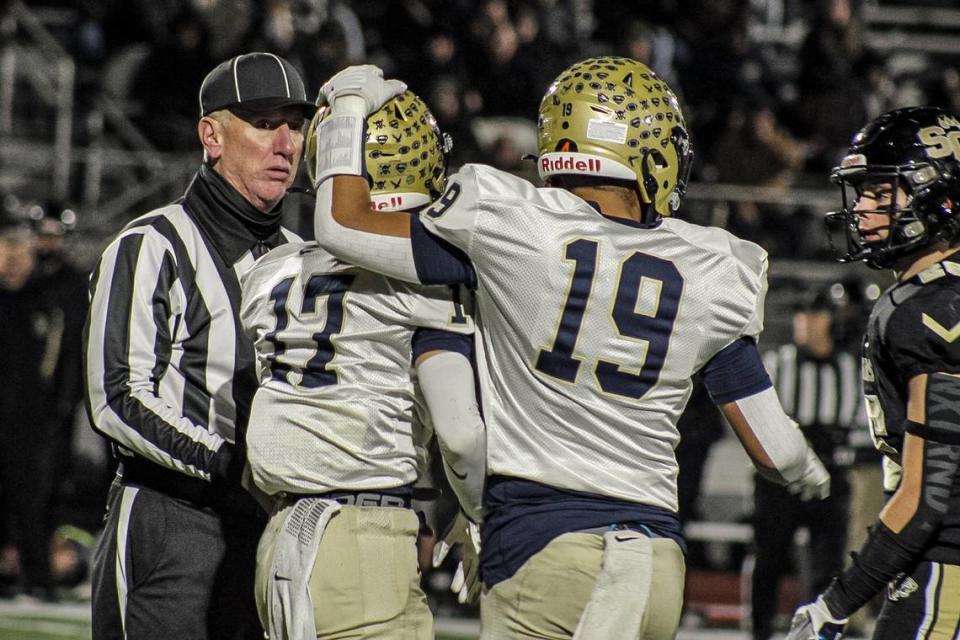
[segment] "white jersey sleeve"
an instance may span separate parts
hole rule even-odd
[[[736,239],[731,245],[731,255],[738,261],[741,271],[741,279],[744,285],[744,289],[752,292],[753,304],[753,309],[743,330],[742,336],[757,339],[763,329],[765,298],[768,286],[767,274],[768,268],[768,254],[756,244]]]
[[[463,166],[459,172],[448,178],[445,191],[439,199],[420,212],[420,219],[426,229],[436,236],[452,244],[469,255],[472,247],[471,240],[479,218],[483,215],[481,204],[477,169],[476,165],[467,164]]]
[[[562,210],[574,208],[583,201],[564,190],[538,188],[531,183],[506,172],[498,171],[484,165],[466,164],[455,174],[448,179],[446,189],[442,197],[420,212],[420,219],[427,230],[465,252],[473,260],[478,259],[474,238],[478,231],[483,234],[485,243],[497,239],[488,235],[492,231],[509,227],[509,221],[502,228],[496,220],[502,218],[512,219],[512,223],[526,228],[536,220],[536,216],[523,221],[523,216],[529,216],[528,208]],[[522,238],[503,238],[505,246]]]
[[[410,323],[418,327],[471,335],[474,331],[471,296],[463,287],[437,285],[416,287],[411,285],[410,290],[415,292],[409,301]]]

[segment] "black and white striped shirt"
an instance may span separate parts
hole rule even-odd
[[[799,424],[820,455],[835,445],[852,448],[873,450],[867,426],[858,361],[851,353],[839,352],[826,359],[819,359],[808,356],[794,344],[787,344],[764,354],[764,363],[786,413]],[[850,463],[846,460],[834,460],[839,464]]]
[[[146,214],[128,224],[106,248],[91,277],[91,305],[84,332],[87,405],[93,427],[116,444],[124,456],[133,454],[163,467],[206,480],[224,472],[235,453],[232,444],[243,437],[251,399],[257,384],[252,346],[239,325],[240,276],[266,249],[299,238],[279,226],[279,211],[269,214],[258,213],[216,173],[204,167],[190,186],[183,200]]]

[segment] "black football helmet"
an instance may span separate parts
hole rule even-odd
[[[940,240],[952,241],[960,235],[960,115],[938,107],[912,107],[887,112],[871,122],[855,135],[847,154],[831,174],[831,180],[842,188],[843,209],[825,214],[831,245],[840,252],[840,262],[864,261],[873,268],[888,268],[899,258]],[[894,193],[901,187],[909,198],[905,206],[894,204],[876,212],[890,215],[889,233],[882,241],[864,242],[859,230],[857,214],[854,209],[865,185],[890,184]],[[837,241],[840,234],[846,239]]]

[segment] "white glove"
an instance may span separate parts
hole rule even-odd
[[[383,80],[383,71],[375,65],[355,65],[346,68],[336,74],[321,86],[320,92],[323,97],[337,111],[336,99],[351,96],[362,98],[365,110],[362,115],[366,116],[376,111],[390,99],[403,93],[406,89],[406,84],[401,81],[393,79]]]
[[[824,499],[830,495],[830,477],[827,471],[812,449],[808,447],[802,471],[799,478],[786,484],[786,489],[793,494],[798,494],[801,500]]]
[[[819,596],[816,601],[798,608],[792,620],[790,628],[784,640],[836,640],[842,637],[849,618],[837,618],[833,616],[824,600],[823,596]]]
[[[457,594],[459,602],[463,604],[476,602],[482,588],[482,584],[479,578],[479,564],[480,540],[479,527],[460,512],[444,533],[441,540],[434,546],[433,559],[433,568],[439,567],[453,546],[461,544],[461,559],[458,565],[450,587],[451,591]]]

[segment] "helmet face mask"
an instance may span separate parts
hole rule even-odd
[[[440,132],[433,114],[419,97],[409,90],[384,104],[380,109],[367,117],[365,152],[365,164],[370,182],[371,208],[380,211],[399,211],[422,207],[437,199],[442,193],[445,185],[447,158],[452,145],[449,136]],[[320,108],[309,125],[305,147],[307,167],[311,182],[315,181],[317,141],[316,134],[318,124],[330,116],[330,108],[326,106]]]
[[[901,259],[941,240],[953,242],[960,231],[960,119],[942,109],[924,107],[897,110],[884,114],[869,124],[856,135],[846,157],[831,173],[831,180],[841,188],[842,209],[826,213],[825,220],[829,238],[841,261],[864,261],[871,267],[881,269],[893,266]],[[865,228],[864,219],[872,214],[889,216],[887,226]],[[870,210],[858,205],[863,197],[878,200],[875,210]]]
[[[672,215],[680,207],[692,163],[693,153],[678,100],[666,83],[644,64],[627,58],[609,56],[584,60],[563,71],[552,84],[541,102],[538,124],[538,168],[542,179],[557,175],[579,175],[609,178],[634,183],[642,201],[662,216]]]
[[[832,179],[841,189],[842,210],[827,213],[825,219],[831,244],[835,251],[843,247],[838,259],[843,262],[865,261],[873,268],[888,268],[900,257],[926,245],[929,240],[925,223],[913,210],[913,199],[909,192],[909,176],[900,167],[881,165],[861,165],[834,171]],[[887,219],[884,225],[865,225],[865,218],[882,216]],[[860,205],[862,199],[872,200],[875,208],[869,209]]]

